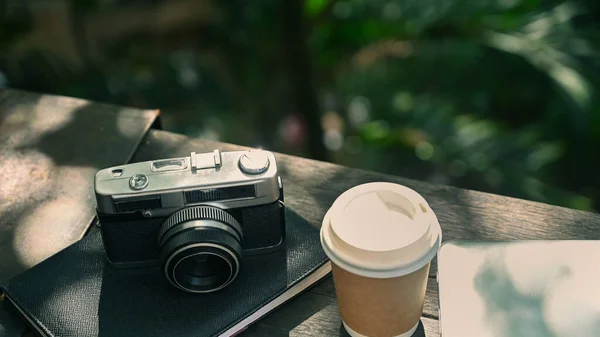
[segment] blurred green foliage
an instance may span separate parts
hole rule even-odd
[[[2,3],[0,6],[0,46],[7,47],[13,43],[17,38],[31,29],[31,19],[27,10],[24,6],[16,6],[13,8],[9,8],[6,4]]]
[[[103,43],[97,52],[90,51],[84,30],[86,20],[100,13],[118,12],[122,8],[157,6],[166,1],[91,1],[71,0],[66,8],[73,12],[72,36],[84,62],[76,68],[41,50],[15,55],[10,46],[34,29],[25,6],[0,6],[0,69],[13,87],[162,110],[167,130],[307,156],[313,155],[307,148],[309,114],[319,114],[322,121],[323,141],[333,162],[430,181],[589,210],[600,210],[600,181],[594,169],[600,165],[600,136],[599,67],[600,7],[595,0],[552,1],[536,0],[346,0],[304,0],[302,17],[306,27],[292,27],[278,1],[206,1],[215,12],[214,20],[186,24],[157,32],[139,31]],[[289,76],[299,65],[286,56],[286,49],[297,44],[308,47],[314,80],[309,83],[318,94],[321,111],[301,111],[291,98],[295,91],[305,89]],[[306,28],[306,41],[286,41],[286,31]]]

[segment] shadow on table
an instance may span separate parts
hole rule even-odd
[[[12,224],[18,224],[22,217],[21,214],[27,214],[34,206],[25,202],[11,208],[10,213],[3,215],[3,218],[0,222],[0,282],[6,281],[29,267],[27,265],[22,259],[22,252],[17,252],[14,231],[15,233],[17,225]]]
[[[425,332],[425,329],[422,322],[420,321],[417,329],[413,335],[410,337],[428,337]],[[339,337],[351,337],[349,333],[347,332],[342,323],[339,328]]]
[[[76,99],[9,90],[2,90],[0,96],[0,281],[6,281],[64,248],[81,237],[89,227],[93,214],[93,180],[96,170],[126,162],[156,115],[142,113],[138,110],[102,104],[91,103]]]
[[[57,166],[91,166],[99,169],[124,163],[130,156],[155,117],[135,109],[97,103],[87,103],[76,108],[56,122],[49,117],[48,130],[33,130],[39,133],[37,139],[21,146],[19,150],[37,150],[49,156]],[[68,110],[64,108],[59,110]]]

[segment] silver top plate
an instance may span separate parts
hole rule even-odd
[[[197,203],[216,206],[227,209],[265,204],[276,201],[279,197],[279,185],[277,167],[274,155],[270,152],[261,150],[226,152],[215,151],[206,153],[193,153],[188,157],[173,158],[128,164],[104,169],[98,172],[95,177],[95,190],[98,208],[102,213],[113,214],[118,213],[116,203],[128,200],[142,200],[146,197],[159,197],[161,201],[161,209],[153,209],[144,213],[148,216],[156,216],[166,214],[191,203],[186,203],[185,192],[200,190],[209,192],[214,189],[238,186],[254,186],[254,196]],[[240,159],[255,151],[267,157],[270,164],[262,173],[248,173],[240,168]]]

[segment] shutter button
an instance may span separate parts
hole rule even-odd
[[[265,172],[269,167],[270,162],[267,154],[265,151],[258,150],[254,151],[249,151],[245,153],[240,157],[239,164],[240,168],[244,173],[249,174],[259,174]]]

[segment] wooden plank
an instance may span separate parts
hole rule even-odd
[[[0,279],[7,279],[47,258],[82,237],[92,220],[94,214],[95,200],[93,190],[93,178],[98,169],[127,162],[147,131],[158,116],[158,111],[147,111],[93,103],[83,100],[58,96],[44,95],[4,89],[0,91],[0,254]]]
[[[158,117],[158,111],[147,111],[93,103],[84,100],[4,89],[0,90],[0,280],[8,279],[59,251],[82,237],[92,220],[94,212],[93,176],[98,169],[127,162],[150,127]],[[8,337],[27,336],[30,332],[23,334],[24,324],[5,309],[4,303],[0,303],[0,335]]]
[[[439,318],[438,307],[438,287],[437,282],[435,278],[430,277],[428,281],[426,292],[425,301],[423,311],[423,316],[430,318],[437,319]],[[311,292],[317,294],[334,298],[336,297],[333,279],[331,276],[329,276],[323,280],[309,290]]]
[[[336,198],[344,191],[358,184],[375,181],[395,182],[410,187],[424,196],[436,214],[442,227],[444,241],[455,239],[501,240],[536,239],[600,239],[600,215],[534,202],[445,186],[436,185],[373,172],[349,168],[333,164],[295,157],[282,154],[276,154],[280,171],[283,178],[287,206],[292,208],[316,226],[320,226],[324,214]],[[235,145],[191,138],[162,131],[151,131],[134,157],[138,161],[187,155],[192,151],[201,152],[218,148],[222,150],[239,150],[248,148]],[[434,258],[429,276],[435,276],[437,265]]]
[[[522,200],[444,186],[439,186],[397,177],[284,155],[276,154],[286,193],[286,206],[293,209],[316,226],[320,226],[321,221],[327,209],[343,191],[358,184],[375,181],[395,182],[410,187],[423,195],[437,215],[443,230],[444,240],[457,239],[492,240],[539,239],[600,239],[600,215]],[[248,331],[248,335],[260,335],[268,331],[278,335],[305,335],[309,336],[340,335],[340,321],[333,293],[331,281],[326,281],[273,313]],[[245,149],[235,145],[203,140],[196,140],[160,131],[151,131],[134,158],[138,161],[185,155],[192,151],[210,151],[216,148],[226,151]],[[438,266],[433,261],[424,312],[422,332],[429,336],[438,336],[437,307],[437,285],[433,280]]]
[[[307,292],[286,304],[278,310],[272,313],[240,335],[243,336],[349,336],[344,330],[335,298],[329,296],[317,294],[313,292]],[[422,317],[420,327],[413,336],[417,337],[428,336],[426,337],[439,336],[439,322],[435,319]]]
[[[286,337],[290,336],[289,332],[284,329],[263,325],[259,323],[251,326],[245,331],[238,336],[247,337],[261,337],[265,336],[274,337]]]

